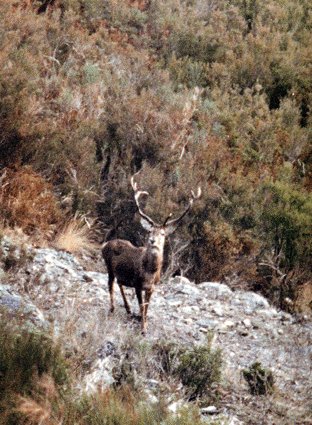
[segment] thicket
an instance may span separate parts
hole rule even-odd
[[[177,214],[187,201],[191,189],[201,186],[203,195],[184,225],[168,244],[168,252],[177,259],[171,265],[173,273],[183,271],[196,280],[224,278],[231,274],[270,295],[272,287],[285,288],[285,274],[289,278],[282,297],[275,298],[281,306],[285,296],[295,297],[296,289],[311,279],[311,216],[312,194],[311,116],[312,6],[308,0],[268,1],[264,3],[257,0],[207,1],[170,0],[129,2],[72,0],[20,2],[5,0],[0,4],[0,113],[1,141],[0,160],[2,171],[14,165],[17,174],[32,166],[32,172],[52,184],[59,203],[49,198],[48,204],[53,211],[52,217],[41,223],[46,233],[46,226],[63,225],[64,216],[57,209],[72,215],[81,212],[99,216],[104,229],[111,230],[110,236],[126,237],[136,243],[142,242],[140,225],[134,223],[135,209],[129,181],[131,175],[140,170],[138,185],[151,193],[145,210],[157,220],[164,219],[170,211]],[[12,184],[5,209],[1,208],[1,219],[12,225],[17,224],[29,231],[30,221],[23,223],[13,197],[31,202],[29,192],[21,186],[18,193]]]

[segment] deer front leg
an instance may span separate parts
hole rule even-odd
[[[138,301],[140,309],[141,317],[141,330],[143,335],[145,335],[146,331],[146,321],[145,308],[143,304],[142,290],[140,289],[136,289],[136,294]]]
[[[114,276],[110,274],[109,273],[109,278],[108,283],[110,298],[110,312],[113,313],[115,308],[114,303]]]
[[[128,302],[122,285],[120,283],[119,285],[120,291],[123,299],[125,308],[128,314],[131,314],[131,310]]]
[[[147,318],[147,312],[151,296],[152,296],[153,290],[154,289],[148,289],[150,290],[146,290],[145,293],[144,311],[145,319]]]

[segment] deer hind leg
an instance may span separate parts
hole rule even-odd
[[[114,275],[109,273],[108,285],[109,289],[110,299],[110,312],[113,313],[115,308],[114,301]]]
[[[125,308],[128,314],[131,314],[131,310],[125,294],[123,286],[120,283],[119,285],[120,291],[123,299]]]

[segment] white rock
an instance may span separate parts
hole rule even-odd
[[[169,284],[172,285],[182,284],[183,285],[190,285],[192,284],[190,280],[185,277],[181,276],[176,276],[174,277],[169,279]]]
[[[197,325],[201,327],[202,328],[214,329],[218,324],[219,323],[215,320],[203,318],[197,321]]]
[[[245,292],[241,291],[237,291],[239,292],[236,292],[232,300],[232,304],[237,305],[241,305],[245,312],[250,313],[263,308],[268,309],[270,306],[268,301],[262,296],[258,294],[249,291]]]
[[[222,323],[220,324],[219,329],[224,330],[230,329],[235,327],[235,322],[232,322],[234,321],[227,319],[229,320],[226,320]]]
[[[216,406],[211,405],[211,406],[206,407],[201,409],[201,413],[205,415],[206,414],[215,414],[217,413],[217,409]]]
[[[167,409],[170,413],[175,414],[182,408],[185,404],[184,400],[179,400],[170,404]]]
[[[148,379],[146,382],[149,387],[149,388],[154,389],[155,389],[160,386],[158,385],[160,384],[158,380],[152,379]]]
[[[213,313],[218,316],[221,317],[224,315],[224,311],[222,307],[219,305],[217,305],[213,307],[212,310]]]
[[[245,327],[249,329],[250,328],[252,327],[252,324],[250,319],[248,318],[247,318],[243,320],[243,323]]]
[[[190,315],[195,313],[199,312],[199,307],[197,306],[185,306],[180,309],[180,311],[181,313]]]
[[[216,282],[203,282],[198,285],[199,288],[204,291],[205,294],[208,298],[213,299],[220,299],[222,300],[231,298],[233,296],[233,292],[227,285]]]

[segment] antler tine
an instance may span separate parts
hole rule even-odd
[[[165,224],[168,225],[178,224],[181,219],[186,215],[191,208],[193,204],[194,200],[196,200],[200,198],[202,192],[200,187],[198,187],[197,192],[197,194],[194,193],[192,189],[191,193],[192,197],[190,198],[189,203],[188,205],[184,211],[178,218],[168,221],[168,220],[170,217],[170,216],[166,219]],[[172,215],[171,213],[170,215]]]
[[[195,195],[192,189],[191,193],[193,198],[193,200],[199,199],[202,193],[201,188],[202,187],[198,187],[197,190],[197,194]]]
[[[172,211],[165,220],[163,224],[163,226],[164,228],[167,224],[169,220],[172,216]]]
[[[134,193],[135,202],[138,209],[139,214],[153,226],[155,226],[156,225],[154,221],[148,216],[144,213],[140,207],[139,203],[139,199],[141,195],[146,195],[150,194],[146,191],[139,191],[137,187],[137,183],[134,180],[134,176],[132,176],[131,179],[131,185],[133,189]]]

